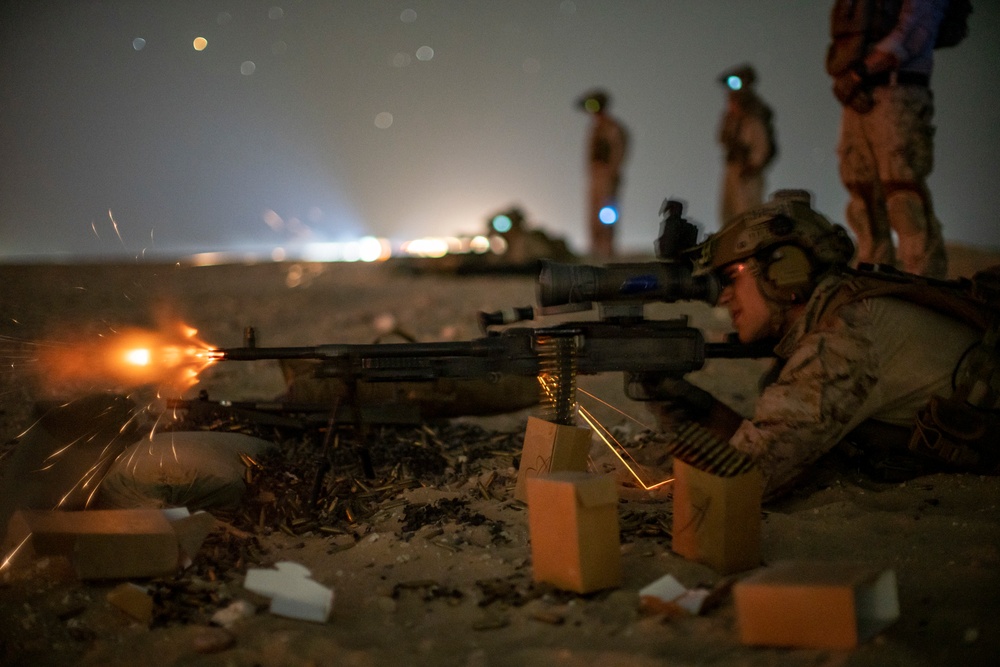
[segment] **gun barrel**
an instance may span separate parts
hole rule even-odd
[[[328,344],[310,347],[249,347],[220,349],[214,352],[215,359],[235,361],[278,360],[316,360],[319,364],[317,377],[361,377],[369,381],[417,381],[448,377],[481,377],[496,373],[519,375],[531,375],[537,372],[537,362],[531,350],[530,338],[505,335],[453,342],[351,344]]]
[[[339,359],[374,357],[384,358],[457,356],[477,356],[487,354],[488,350],[483,346],[477,346],[475,341],[456,342],[404,343],[366,344],[328,344],[316,346],[294,347],[249,347],[223,348],[212,351],[212,356],[219,360],[245,361],[264,360],[300,359],[334,360]]]

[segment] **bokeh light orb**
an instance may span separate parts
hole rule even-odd
[[[207,39],[200,37],[196,37],[193,41],[193,48],[197,51],[203,51],[207,46]]]
[[[136,37],[132,42],[132,46],[135,51],[139,51],[143,49],[146,44],[146,40],[140,37]]]
[[[495,231],[501,233],[505,233],[511,230],[512,226],[512,222],[509,216],[502,214],[498,214],[492,220],[492,226]]]

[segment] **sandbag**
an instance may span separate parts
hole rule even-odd
[[[0,535],[14,510],[20,509],[83,511],[92,500],[102,479],[118,455],[140,437],[136,418],[137,408],[133,401],[124,396],[111,393],[95,393],[65,402],[44,402],[36,404],[34,411],[35,422],[20,436],[0,482]]]
[[[97,500],[99,506],[105,508],[149,508],[186,507],[190,510],[232,510],[238,508],[246,490],[245,475],[246,467],[241,454],[257,459],[276,445],[268,441],[239,433],[204,431],[175,431],[157,433],[136,443],[119,455],[104,479]]]

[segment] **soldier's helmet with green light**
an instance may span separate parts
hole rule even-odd
[[[770,200],[735,217],[720,231],[690,251],[699,273],[706,273],[736,262],[760,255],[770,248],[786,245],[796,246],[807,252],[812,261],[821,266],[846,265],[854,255],[854,246],[846,230],[841,226],[833,223],[811,207],[811,194],[804,190],[778,190]]]
[[[750,64],[742,64],[720,74],[717,80],[732,91],[738,91],[746,89],[750,87],[755,83],[757,78],[755,69]]]
[[[606,110],[610,103],[610,95],[605,91],[601,89],[594,89],[586,93],[577,100],[577,106],[588,113],[596,113],[603,110]]]

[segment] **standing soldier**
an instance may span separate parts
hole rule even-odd
[[[588,193],[588,221],[591,247],[590,252],[591,256],[598,259],[608,259],[614,256],[614,233],[620,218],[619,197],[622,185],[622,171],[628,148],[628,133],[618,120],[608,113],[610,99],[606,91],[596,90],[588,93],[578,100],[578,106],[593,117],[586,152],[586,166],[589,180]]]
[[[755,92],[753,88],[756,78],[755,70],[750,65],[742,65],[722,74],[718,79],[727,89],[727,105],[720,124],[718,139],[723,149],[725,162],[721,202],[721,221],[724,227],[734,216],[762,203],[765,190],[765,170],[772,162],[777,152],[771,109]]]
[[[903,271],[938,278],[946,276],[947,262],[940,222],[935,216],[927,181],[933,165],[933,96],[929,87],[935,43],[948,0],[836,0],[831,17],[831,40],[826,59],[826,71],[834,79],[833,91],[843,106],[838,149],[840,176],[850,196],[845,218],[857,237],[859,262],[895,265],[897,251],[893,245],[892,232],[898,236],[898,259]]]

